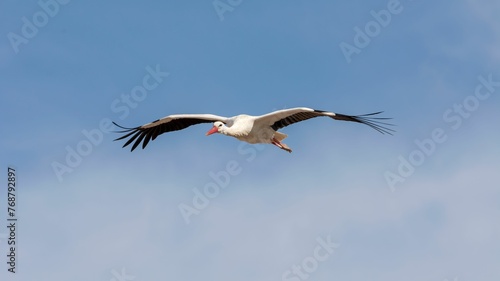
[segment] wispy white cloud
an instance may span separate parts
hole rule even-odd
[[[277,280],[292,264],[300,262],[314,247],[316,237],[329,234],[342,245],[331,258],[313,274],[320,276],[350,277],[354,280],[395,280],[410,276],[415,280],[430,279],[441,280],[449,274],[466,277],[481,276],[490,281],[496,273],[494,265],[486,270],[480,265],[491,264],[497,256],[499,228],[495,224],[500,211],[494,200],[500,195],[495,185],[498,180],[494,155],[489,158],[471,153],[465,155],[467,162],[444,172],[437,178],[418,177],[393,194],[388,190],[384,182],[377,184],[370,178],[341,177],[334,185],[325,177],[310,181],[313,168],[332,165],[325,158],[313,164],[309,172],[287,165],[289,175],[301,174],[299,177],[275,175],[260,179],[250,164],[241,179],[235,178],[231,188],[211,202],[210,206],[191,225],[185,225],[177,209],[177,203],[185,199],[189,188],[180,183],[173,183],[162,175],[157,175],[157,184],[145,183],[140,176],[126,176],[135,173],[117,167],[92,173],[92,177],[84,180],[93,169],[84,166],[70,186],[51,188],[43,183],[42,188],[21,194],[25,222],[22,252],[25,264],[40,269],[23,273],[31,278],[53,276],[52,280],[64,280],[78,272],[82,280],[90,278],[106,278],[111,269],[125,267],[141,280],[166,276],[174,278],[200,278],[226,280],[237,278],[245,280]],[[48,254],[57,258],[59,273],[42,262]],[[358,167],[358,174],[371,174],[369,165]],[[101,169],[111,163],[103,159],[89,164],[96,164],[103,160]],[[343,172],[354,169],[331,166]],[[252,272],[247,278],[241,276],[245,272]],[[355,162],[350,161],[343,164],[356,166]],[[36,237],[26,233],[38,232]],[[491,143],[486,149],[495,149]],[[93,179],[101,179],[97,185]],[[351,179],[357,183],[353,187]]]

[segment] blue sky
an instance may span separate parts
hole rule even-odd
[[[1,263],[0,276],[25,280],[308,280],[498,280],[500,253],[499,129],[500,81],[500,4],[493,0],[443,2],[415,1],[226,1],[212,2],[150,1],[134,2],[30,1],[21,3],[9,0],[1,3],[0,94],[2,99],[1,182],[7,183],[6,167],[17,168],[17,274],[8,273],[6,262]],[[159,137],[144,150],[123,150],[114,133],[104,132],[99,124],[113,120],[125,126],[137,126],[173,113],[212,113],[229,117],[242,113],[257,115],[298,105],[347,114],[360,114],[383,110],[397,126],[395,136],[382,135],[365,126],[319,118],[285,128],[292,155],[271,146],[254,146],[218,135],[206,137],[207,124]],[[155,86],[128,105],[123,99],[144,86],[144,78]],[[208,187],[219,186],[213,197],[197,202],[204,207],[197,209],[192,201]],[[365,32],[366,25],[374,27],[366,45],[356,45],[357,27]],[[0,250],[3,261],[8,251],[5,225],[0,232]],[[6,188],[2,188],[0,219],[6,226]],[[197,211],[186,220],[178,206],[189,206]],[[358,50],[347,58],[340,46],[347,43]],[[330,253],[317,241],[329,241],[338,246]],[[383,27],[372,14],[391,15]],[[229,9],[220,18],[213,3]],[[151,81],[151,68],[163,73]],[[314,254],[316,248],[323,252],[322,261]],[[67,156],[72,150],[86,155]],[[36,32],[25,26],[32,24],[37,28]]]

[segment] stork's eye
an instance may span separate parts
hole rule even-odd
[[[218,127],[221,127],[223,125],[221,124],[220,123]]]

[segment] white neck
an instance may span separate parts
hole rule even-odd
[[[238,138],[244,136],[248,134],[248,131],[243,128],[240,126],[236,126],[234,125],[230,127],[223,125],[221,128],[220,133],[225,135],[234,137]]]
[[[230,136],[234,136],[233,131],[231,127],[227,127],[226,125],[222,125],[220,129],[219,133]]]

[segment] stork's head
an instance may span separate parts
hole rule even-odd
[[[216,133],[221,133],[225,126],[223,122],[219,121],[215,121],[217,122],[214,122],[213,126],[206,134],[207,136]]]

